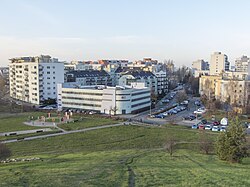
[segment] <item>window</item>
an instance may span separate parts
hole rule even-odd
[[[50,66],[47,66],[47,69],[50,69]]]
[[[47,79],[50,79],[50,77],[47,77]]]
[[[47,72],[47,74],[50,74],[50,72]]]
[[[55,77],[52,78],[55,79]]]

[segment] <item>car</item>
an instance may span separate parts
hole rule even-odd
[[[225,126],[221,126],[220,130],[221,132],[225,132],[227,127]]]
[[[195,125],[192,125],[192,129],[198,129],[199,128],[197,124],[193,124]]]
[[[194,103],[195,105],[200,106],[200,101],[198,100],[197,99]]]
[[[212,125],[206,125],[204,129],[207,130],[212,130]]]
[[[213,125],[216,126],[220,125],[220,122],[219,121],[215,121],[214,120]]]
[[[190,102],[187,100],[184,101],[179,104],[186,105]]]
[[[207,124],[207,120],[206,119],[202,119],[201,122],[203,124]]]
[[[166,99],[162,100],[162,103],[169,103],[170,102],[169,99]]]
[[[157,114],[159,115],[155,115],[155,118],[163,118],[165,117],[161,114]]]
[[[202,111],[197,111],[199,110],[192,112],[195,114],[202,114],[206,112]]]
[[[45,110],[53,110],[55,108],[48,106],[46,106],[41,109]]]
[[[193,115],[190,115],[189,118],[190,122],[191,121],[197,118]]]
[[[170,115],[179,113],[174,109],[172,109],[168,111],[169,116]]]
[[[189,120],[190,118],[190,116],[185,116],[184,115],[183,120]]]
[[[199,125],[199,129],[205,129],[205,125],[201,124]]]
[[[212,131],[220,131],[220,127],[218,126],[213,126]]]

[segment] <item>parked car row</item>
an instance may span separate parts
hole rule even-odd
[[[192,129],[199,129],[210,130],[215,132],[222,131],[220,132],[225,132],[227,127],[227,126],[216,125],[210,124],[203,124],[201,121],[200,123],[192,125]]]
[[[152,116],[150,117],[159,118],[164,118],[169,115],[173,115],[178,113],[186,109],[186,107],[182,105],[178,105],[180,106],[177,106],[165,112]]]
[[[75,109],[63,109],[62,112],[71,112],[75,113],[90,114],[91,115],[99,113],[96,111],[87,110]]]

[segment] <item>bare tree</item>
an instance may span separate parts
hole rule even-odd
[[[178,92],[176,97],[176,101],[179,103],[183,102],[183,101],[188,99],[188,97],[185,91],[182,91]]]
[[[165,150],[170,154],[171,157],[176,149],[176,142],[177,144],[176,139],[173,135],[168,135],[166,142],[164,146]]]

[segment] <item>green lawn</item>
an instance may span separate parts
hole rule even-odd
[[[178,150],[172,158],[164,150],[142,150],[130,149],[128,150],[98,151],[90,152],[82,152],[71,154],[64,154],[56,156],[52,155],[38,155],[42,160],[27,162],[0,164],[0,185],[3,186],[128,186],[129,183],[138,186],[216,186],[250,186],[249,169],[250,159],[245,159],[243,164],[230,164],[218,161],[216,157],[212,155],[203,155],[185,150]]]
[[[42,159],[37,161],[0,164],[0,186],[107,186],[127,186],[131,185],[140,186],[245,186],[250,186],[249,169],[250,171],[250,158],[244,159],[242,164],[230,164],[225,162],[219,161],[215,155],[204,155],[200,153],[197,142],[199,141],[199,130],[193,130],[186,127],[171,125],[167,125],[160,128],[154,127],[122,126],[96,130],[83,133],[77,133],[60,136],[13,143],[7,144],[12,151],[12,158],[34,157],[38,157]],[[177,147],[178,149],[171,158],[163,148],[163,145],[170,134],[175,137],[176,141],[181,142]],[[212,139],[216,138],[218,133],[209,133]]]
[[[0,132],[9,132],[13,131],[28,130],[40,128],[42,127],[36,127],[28,126],[24,124],[23,123],[23,122],[28,120],[28,117],[34,115],[32,116],[36,117],[41,113],[22,113],[24,114],[7,115],[1,115],[0,118]]]
[[[121,122],[121,121],[116,120],[107,118],[103,118],[96,116],[92,116],[94,117],[82,117],[82,120],[77,122],[73,122],[65,124],[62,124],[58,126],[61,128],[69,131],[70,130],[77,130],[92,127],[100,126],[104,125],[115,124]],[[80,118],[80,116],[74,116],[73,119],[75,119],[79,120]]]

